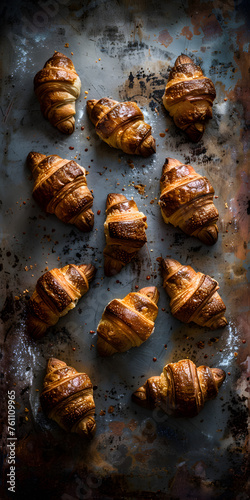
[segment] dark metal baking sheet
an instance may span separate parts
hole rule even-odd
[[[246,500],[249,496],[248,484],[249,474],[247,435],[248,430],[249,350],[247,275],[248,207],[249,109],[249,22],[247,1],[196,0],[154,1],[99,1],[46,0],[38,2],[27,1],[3,2],[1,9],[2,91],[1,95],[2,135],[1,193],[3,221],[1,278],[2,294],[2,405],[4,446],[3,455],[2,498],[23,498],[77,500],[88,498],[227,499]],[[218,243],[210,249],[178,230],[163,223],[158,204],[160,171],[167,155],[192,165],[210,180],[216,191],[216,205],[220,214]],[[94,192],[95,226],[91,234],[84,234],[41,212],[31,196],[33,182],[24,161],[31,150],[76,160],[89,171],[88,184]],[[164,364],[188,357],[198,364],[222,367],[228,374],[217,399],[208,403],[200,414],[192,419],[174,419],[160,413],[144,410],[131,403],[131,393],[149,377],[162,371]],[[58,357],[89,374],[95,387],[97,434],[88,447],[75,435],[68,435],[41,412],[39,398],[47,360],[51,356]],[[227,307],[228,327],[214,332],[182,324],[171,316],[156,258],[168,255],[216,278],[220,284],[220,293]],[[31,341],[25,334],[26,304],[38,278],[48,268],[90,261],[97,266],[97,274],[88,293],[74,310],[60,321],[41,341]],[[159,312],[154,333],[140,348],[106,359],[99,358],[96,351],[96,328],[107,301],[149,284],[157,285],[160,291]],[[213,116],[200,143],[192,144],[175,126],[162,104],[162,96],[170,67],[181,52],[190,55],[214,82],[217,94],[213,109]],[[99,140],[86,114],[86,98],[112,97],[118,100],[136,100],[152,127],[157,144],[157,154],[147,159],[132,157],[110,148]],[[77,102],[76,129],[71,137],[63,136],[42,117],[33,89],[33,77],[56,49],[71,56],[82,81],[82,94]],[[148,243],[135,260],[113,278],[103,277],[103,261],[105,205],[107,193],[122,191],[128,198],[133,196],[139,208],[148,216]],[[16,408],[16,495],[8,491],[7,436],[6,418],[8,391],[15,390]]]

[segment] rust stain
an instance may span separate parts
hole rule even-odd
[[[249,236],[249,215],[247,211],[248,208],[247,201],[249,193],[250,178],[246,174],[242,176],[244,180],[240,185],[238,190],[236,193],[231,206],[232,212],[238,214],[238,223],[237,232],[233,234],[232,243],[232,248],[234,248],[234,253],[237,258],[243,260],[247,258],[248,249],[247,248],[247,244]]]
[[[168,30],[165,29],[159,33],[159,36],[157,40],[163,45],[167,48],[172,42],[173,40],[172,36],[169,34]]]
[[[223,32],[221,26],[216,18],[214,14],[207,19],[205,17],[202,28],[205,36],[204,35],[203,42],[205,42],[210,41],[217,37],[221,36]]]
[[[139,453],[135,454],[135,460],[141,463],[144,463],[148,461],[152,455],[153,454],[153,450],[144,450],[143,453]]]
[[[220,24],[216,17],[212,11],[213,5],[209,3],[203,3],[201,11],[200,6],[200,0],[189,0],[189,12],[192,23],[194,27],[193,29],[194,35],[200,35],[202,30],[204,34],[203,41],[204,42],[210,41],[217,37],[222,35],[223,32]]]
[[[193,34],[190,30],[188,26],[184,26],[180,34],[181,36],[185,36],[188,40],[191,40],[193,38]]]
[[[128,427],[132,432],[137,428],[138,424],[136,420],[132,419],[131,419],[128,424]]]
[[[244,45],[247,41],[247,38],[242,35],[242,29],[236,31],[237,35],[237,42],[240,52],[234,52],[234,59],[241,73],[241,78],[237,82],[235,86],[231,91],[227,93],[227,97],[235,101],[240,101],[243,106],[244,117],[247,124],[249,123],[250,119],[250,107],[249,90],[250,86],[249,67],[249,58],[250,48],[247,52],[243,50]]]
[[[113,421],[115,422],[110,422],[109,425],[110,430],[112,431],[114,435],[120,436],[123,432],[123,431],[126,426],[124,422],[118,422]]]

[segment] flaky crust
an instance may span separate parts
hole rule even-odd
[[[203,75],[201,68],[193,63],[192,59],[185,55],[181,55],[176,59],[175,64],[170,74],[163,98],[163,104],[174,120],[176,126],[185,131],[188,136],[192,141],[197,142],[201,139],[205,129],[205,124],[208,119],[212,118],[212,107],[216,94],[215,88],[211,80]]]
[[[171,312],[176,318],[185,323],[193,322],[201,326],[208,327],[212,330],[228,325],[224,314],[226,307],[217,291],[219,288],[218,282],[207,275],[200,272],[196,272],[191,266],[184,266],[173,259],[167,258],[161,261],[163,280],[163,287],[171,299],[170,304]]]
[[[89,100],[87,103],[87,110],[89,117],[94,125],[96,132],[100,138],[112,147],[120,149],[126,153],[140,155],[146,157],[155,152],[155,140],[151,134],[151,126],[145,122],[143,114],[135,102],[120,102],[107,98],[103,98],[99,100]]]
[[[97,346],[99,354],[103,356],[109,356],[117,352],[122,352],[126,351],[132,347],[139,347],[151,335],[154,329],[154,325],[158,312],[157,302],[159,298],[159,294],[156,287],[146,287],[137,292],[131,292],[123,299],[114,299],[107,305],[104,311],[100,322],[97,329],[98,337]]]
[[[34,180],[33,197],[45,212],[54,214],[61,220],[66,223],[74,224],[82,231],[89,231],[93,228],[94,220],[94,215],[91,209],[93,202],[93,197],[87,186],[86,174],[86,170],[74,161],[63,159],[57,155],[51,155],[47,156],[36,152],[30,152],[27,158],[27,163],[32,172]]]
[[[78,301],[89,289],[89,282],[93,279],[95,271],[95,267],[91,265],[76,265],[70,264],[60,269],[56,268],[46,272],[38,279],[35,290],[28,303],[28,310],[27,329],[29,334],[34,338],[40,338],[44,336],[48,328],[54,325],[58,322],[59,318],[65,315],[76,306]]]
[[[60,52],[57,52],[45,63],[44,68],[35,75],[34,82],[34,89],[40,103],[41,110],[44,115],[52,125],[65,134],[73,134],[75,127],[75,100],[80,96],[81,83],[80,79],[75,69],[73,62],[66,56]]]
[[[49,417],[58,423],[65,431],[77,433],[83,437],[92,438],[96,429],[96,424],[94,416],[95,412],[95,405],[93,397],[93,388],[90,379],[86,373],[81,373],[66,364],[66,363],[55,358],[50,358],[47,367],[47,373],[44,380],[43,390],[40,397],[42,408]]]
[[[139,211],[134,200],[129,200],[123,195],[114,193],[110,193],[107,197],[106,212],[106,220],[104,224],[104,229],[106,240],[106,246],[104,250],[104,267],[105,275],[111,276],[119,273],[124,266],[131,261],[138,251],[147,242],[146,231],[147,225],[146,221],[147,219],[145,215]]]
[[[218,368],[210,368],[204,365],[197,368],[193,362],[187,358],[176,363],[170,363],[165,366],[161,375],[149,378],[143,386],[133,393],[132,399],[141,406],[152,409],[156,407],[160,407],[169,415],[177,417],[194,417],[201,411],[204,406],[205,402],[216,397],[218,390],[225,378],[225,372]]]
[[[185,233],[198,238],[204,243],[208,245],[212,245],[217,241],[218,235],[218,229],[216,223],[219,216],[218,212],[213,202],[214,190],[207,178],[200,175],[190,165],[186,165],[175,159],[167,158],[162,170],[162,176],[160,180],[161,194],[159,203],[164,221],[182,229]]]

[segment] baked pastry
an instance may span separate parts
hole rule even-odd
[[[140,213],[134,200],[129,200],[122,194],[111,193],[107,196],[106,211],[106,220],[104,224],[104,229],[106,240],[106,246],[104,250],[104,271],[107,276],[111,276],[120,272],[123,266],[130,262],[139,250],[147,241],[146,232],[147,224],[146,222],[147,218],[141,211]]]
[[[120,149],[126,153],[141,155],[147,157],[156,151],[155,140],[151,134],[151,126],[146,123],[142,112],[135,102],[120,102],[107,98],[103,98],[99,100],[87,100],[87,111],[90,119],[95,126],[97,135],[110,146]]]
[[[191,58],[182,54],[176,59],[175,64],[170,73],[163,98],[163,104],[172,117],[177,127],[184,131],[192,141],[197,142],[201,139],[205,129],[205,124],[208,119],[212,118],[212,107],[216,94],[214,85],[210,78],[204,76],[201,68],[193,63]]]
[[[45,212],[55,214],[62,222],[73,224],[82,231],[89,231],[93,228],[94,220],[94,215],[91,209],[93,202],[93,197],[87,186],[86,175],[86,170],[74,161],[63,159],[57,155],[52,155],[48,156],[34,152],[30,152],[27,158],[28,165],[32,172],[34,180],[33,196],[39,205]]]
[[[75,369],[69,366],[64,362],[55,358],[50,358],[47,365],[47,372],[44,381],[43,389],[40,398],[42,407],[45,413],[66,431],[76,433],[83,437],[92,438],[96,429],[96,424],[94,416],[95,412],[95,405],[93,397],[93,387],[89,377],[86,373],[80,373]]]
[[[65,134],[73,134],[75,127],[75,100],[79,97],[81,88],[81,82],[73,63],[67,56],[59,52],[55,52],[53,56],[45,63],[44,68],[35,75],[34,82],[34,89],[40,103],[41,110],[43,114],[49,121],[52,125]]]
[[[182,229],[188,235],[198,237],[204,244],[211,245],[217,241],[218,235],[218,228],[216,224],[219,216],[218,212],[213,202],[214,190],[207,178],[200,175],[190,165],[186,165],[175,159],[167,158],[163,167],[160,182],[161,194],[159,203],[164,221]]]
[[[224,315],[226,307],[217,291],[219,289],[219,285],[216,280],[212,279],[211,277],[200,272],[196,272],[191,266],[181,264],[172,258],[161,259],[163,280],[163,287],[171,299],[170,304],[171,311],[174,317],[185,323],[193,322],[201,326],[206,326],[213,330],[227,325],[227,321]]]
[[[98,351],[101,356],[109,356],[117,352],[124,352],[128,350],[132,347],[137,347],[147,340],[154,330],[154,325],[158,312],[157,301],[158,303],[159,295],[157,288],[152,286],[144,288],[136,292],[132,292],[122,299],[113,299],[106,307],[104,311],[100,322],[97,329],[98,336],[97,345]]]
[[[147,380],[145,384],[134,392],[132,397],[133,401],[144,407],[152,409],[159,407],[167,414],[176,417],[195,417],[203,408],[205,402],[216,397],[219,388],[222,384],[225,378],[225,372],[218,368],[210,368],[204,365],[197,368],[195,364],[189,359],[185,359],[174,363],[170,363],[165,366],[161,375],[152,377]]]
[[[95,272],[95,267],[90,264],[86,265],[77,265],[69,264],[62,268],[58,269],[56,268],[46,272],[38,279],[35,290],[28,303],[28,308],[27,329],[29,334],[35,339],[43,337],[49,327],[54,325],[58,322],[59,318],[65,315],[78,304],[78,300],[89,290],[89,282],[93,279]]]

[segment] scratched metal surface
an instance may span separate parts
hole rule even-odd
[[[2,93],[1,97],[2,131],[1,193],[3,221],[1,280],[2,370],[4,438],[9,434],[6,428],[7,389],[16,391],[16,498],[75,500],[89,498],[244,499],[249,498],[247,433],[248,425],[249,335],[247,331],[247,251],[248,223],[247,216],[249,136],[249,82],[248,78],[249,52],[247,1],[238,0],[149,2],[141,1],[65,1],[39,2],[26,1],[6,2],[2,5]],[[208,248],[174,228],[164,224],[157,204],[161,171],[166,155],[190,164],[210,179],[218,197],[215,202],[220,214],[218,243]],[[84,234],[41,212],[31,196],[33,182],[25,163],[27,154],[32,150],[76,160],[88,170],[88,185],[94,192],[95,225],[91,234]],[[229,372],[216,400],[209,402],[198,416],[189,420],[172,418],[141,409],[131,402],[131,393],[149,377],[162,371],[164,364],[189,356],[197,365],[206,363]],[[39,397],[47,360],[51,356],[55,356],[88,373],[95,387],[97,433],[92,443],[86,447],[76,435],[68,435],[40,411]],[[227,306],[228,327],[214,332],[182,324],[170,315],[168,298],[164,292],[156,258],[168,255],[216,278],[220,285],[220,293]],[[26,303],[39,276],[48,268],[89,261],[97,266],[97,275],[88,293],[71,313],[65,317],[40,341],[31,341],[25,334]],[[106,359],[98,357],[95,346],[97,325],[107,301],[150,284],[157,285],[160,292],[159,311],[154,334],[140,348]],[[201,141],[194,145],[176,128],[161,102],[170,66],[181,52],[190,55],[214,82],[217,94],[213,109],[213,116]],[[98,139],[87,116],[85,94],[89,98],[112,97],[118,100],[135,100],[142,108],[146,119],[152,126],[157,145],[157,153],[148,159],[131,157],[107,146]],[[128,197],[132,197],[148,217],[148,243],[135,260],[116,277],[104,278],[102,250],[104,245],[103,227],[106,195],[122,191]],[[82,81],[82,94],[77,103],[76,130],[71,137],[63,136],[42,117],[33,89],[33,77],[56,49],[71,56]],[[9,498],[6,481],[8,469],[4,447],[2,498]],[[145,186],[144,194],[134,187],[139,184]]]

